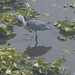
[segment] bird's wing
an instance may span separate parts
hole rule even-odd
[[[28,21],[27,24],[32,30],[43,30],[46,26],[47,25],[43,23],[43,22],[35,20],[30,20],[32,21]]]

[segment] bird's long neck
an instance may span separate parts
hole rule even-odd
[[[23,20],[22,22],[24,27],[28,24]]]

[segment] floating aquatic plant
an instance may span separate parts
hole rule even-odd
[[[3,75],[3,74],[6,75],[7,74],[11,75],[15,75],[19,74],[20,75],[20,74],[25,75],[51,75],[49,74],[55,75],[53,74],[59,75],[57,74],[62,75],[59,71],[62,70],[62,71],[66,71],[68,69],[66,67],[61,65],[61,64],[65,62],[63,59],[55,60],[55,61],[51,63],[49,62],[45,62],[45,59],[40,57],[35,59],[36,60],[29,62],[28,60],[31,58],[24,53],[15,53],[16,48],[11,48],[11,46],[9,45],[5,47],[0,47],[0,74]],[[63,52],[66,54],[69,53],[68,50]]]
[[[0,20],[4,23],[8,25],[12,25],[13,23],[13,25],[17,23],[16,22],[14,19],[13,17],[12,19],[11,12],[7,13],[4,13],[0,14]]]
[[[68,36],[58,36],[58,39],[61,40],[69,40],[73,38],[74,37],[70,35]]]
[[[6,25],[2,23],[0,23],[0,36],[6,36],[11,35],[16,33],[13,32],[9,32],[9,31]]]
[[[29,7],[30,6],[28,2],[21,0],[0,0],[0,4],[1,8],[0,9],[6,10],[10,10],[14,8],[15,9],[17,9],[18,7],[18,9],[22,7],[26,7],[24,6]]]
[[[22,9],[17,10],[17,12],[23,15],[35,17],[39,17],[41,15],[33,9],[30,8],[29,10],[20,10]]]
[[[43,16],[50,16],[50,13],[43,13]]]
[[[75,23],[74,22],[70,22],[67,20],[63,20],[65,21],[59,22],[60,21],[54,22],[54,26],[56,26],[58,28],[65,28],[63,29],[67,32],[70,32],[75,31]]]
[[[70,22],[67,20],[65,20],[61,22],[60,21],[54,22],[54,27],[55,25],[58,29],[63,30],[59,33],[62,34],[63,34],[63,36],[59,36],[58,39],[63,40],[69,40],[73,38],[74,38],[75,26],[75,22]]]
[[[71,8],[75,8],[75,2],[72,2],[70,5]]]
[[[13,30],[13,27],[10,27],[12,24],[16,24],[16,21],[12,18],[10,13],[1,13],[0,16],[0,22],[1,20],[0,27],[0,36],[6,36],[10,35],[15,34],[12,30]],[[10,32],[11,29],[12,32]],[[8,26],[9,24],[10,26]]]

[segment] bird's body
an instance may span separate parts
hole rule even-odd
[[[50,30],[50,26],[49,28],[46,24],[43,24],[45,23],[37,20],[32,20],[25,22],[28,24],[25,26],[31,30],[38,31]]]
[[[14,17],[18,20],[16,21],[20,21],[23,25],[26,30],[31,31],[29,30],[39,31],[50,30],[50,27],[43,22],[42,21],[34,20],[25,21],[24,17],[20,14],[18,14]]]
[[[43,22],[37,20],[33,20],[25,21],[24,17],[20,14],[16,13],[18,14],[13,15],[17,20],[18,21],[22,23],[25,29],[31,32],[31,30],[35,31],[36,36],[36,42],[37,40],[37,32],[36,31],[42,31],[47,30],[51,30],[51,29],[48,25]]]

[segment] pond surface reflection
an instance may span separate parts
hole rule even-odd
[[[48,52],[51,48],[51,47],[39,46],[38,47],[36,42],[36,45],[34,47],[30,47],[30,46],[26,48],[25,54],[26,54],[31,57],[37,57],[42,55]]]

